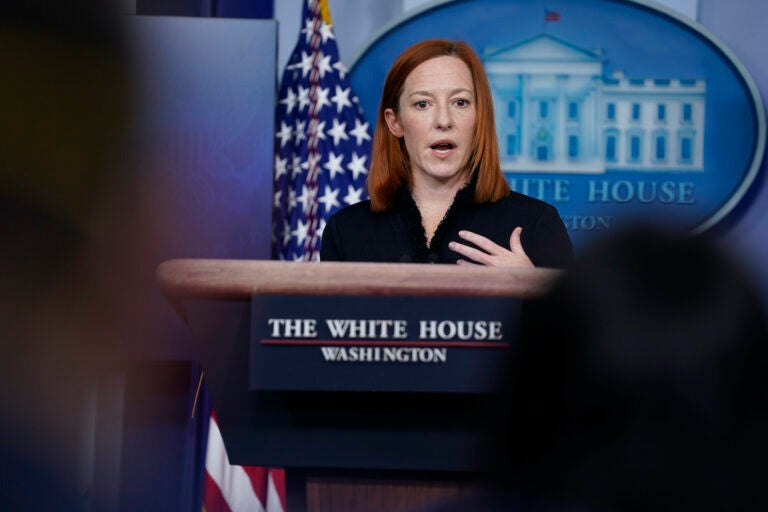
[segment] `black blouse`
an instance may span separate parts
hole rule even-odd
[[[321,251],[321,261],[411,262],[454,263],[462,256],[448,248],[449,241],[472,245],[457,236],[460,230],[468,230],[487,237],[500,246],[508,248],[511,232],[515,227],[522,226],[521,243],[528,256],[536,267],[568,268],[574,260],[573,248],[565,227],[556,209],[547,203],[513,191],[506,197],[496,202],[474,203],[474,183],[458,191],[451,206],[437,228],[428,247],[420,213],[409,191],[404,187],[398,191],[392,208],[384,212],[371,212],[370,201],[360,202],[336,212],[329,220],[323,232]]]

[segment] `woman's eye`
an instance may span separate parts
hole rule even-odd
[[[426,100],[422,100],[414,103],[414,106],[418,109],[425,109],[428,107],[428,103]]]
[[[465,99],[461,98],[457,99],[455,101],[456,106],[461,107],[465,107],[469,106],[469,101]]]

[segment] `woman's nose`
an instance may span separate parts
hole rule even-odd
[[[450,129],[452,126],[452,120],[450,110],[448,107],[438,107],[436,110],[436,125],[438,129]]]

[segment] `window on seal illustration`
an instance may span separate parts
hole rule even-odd
[[[632,121],[640,121],[641,117],[641,107],[640,103],[633,103],[631,106],[631,117]]]
[[[547,101],[540,101],[539,104],[539,117],[542,119],[547,119],[549,112],[549,102]]]
[[[685,123],[692,123],[692,104],[688,103],[683,103],[681,107],[681,121]]]
[[[678,133],[679,159],[680,164],[689,164],[693,163],[694,135],[692,131],[686,130]]]
[[[515,101],[510,101],[508,104],[508,117],[513,119],[517,117],[517,102]]]
[[[578,121],[579,117],[579,103],[574,101],[568,102],[568,107],[567,116],[569,121]]]
[[[618,158],[617,159],[618,143],[618,133],[614,131],[606,132],[605,139],[605,160],[608,162],[616,162]]]
[[[606,106],[606,119],[610,121],[615,121],[616,119],[616,107],[615,103],[607,103]]]
[[[666,105],[664,104],[658,104],[657,107],[657,121],[662,122],[666,121]]]
[[[628,150],[627,161],[635,163],[641,161],[642,155],[642,134],[639,132],[633,132],[628,133]]]
[[[518,141],[516,133],[512,133],[507,135],[507,155],[511,156],[515,156],[518,154],[517,147],[517,141]]]
[[[667,133],[664,131],[659,131],[654,133],[653,137],[654,151],[654,157],[655,161],[660,162],[666,161],[667,157]]]
[[[572,159],[578,158],[579,154],[579,139],[578,135],[572,134],[568,136],[568,157]]]
[[[544,162],[549,160],[553,157],[552,152],[552,142],[553,142],[551,133],[545,128],[541,127],[536,134],[534,141],[533,151],[533,155],[536,160],[540,162]]]

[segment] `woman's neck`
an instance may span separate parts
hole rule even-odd
[[[411,185],[411,195],[420,213],[428,247],[430,246],[433,237],[440,223],[453,202],[457,192],[467,184],[469,176],[463,175],[459,178],[445,183],[432,181],[428,182],[416,179]]]

